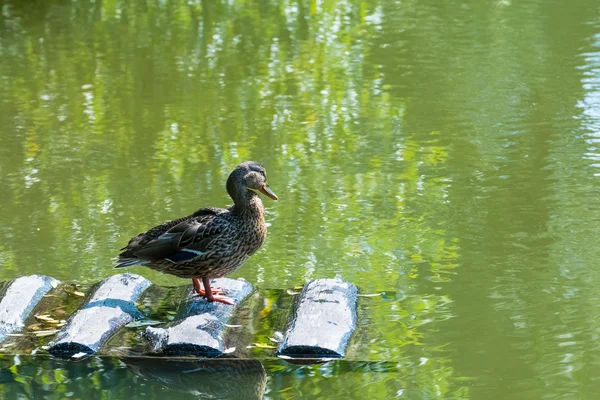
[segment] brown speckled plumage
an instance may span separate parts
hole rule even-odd
[[[275,194],[270,190],[266,181],[266,170],[257,162],[247,162],[239,165],[233,170],[227,181],[227,191],[234,201],[234,205],[227,209],[209,207],[200,209],[191,215],[164,223],[132,238],[119,256],[116,268],[138,265],[144,265],[152,269],[184,278],[201,278],[207,287],[208,279],[222,277],[231,273],[240,267],[246,259],[259,249],[267,235],[263,203],[256,192],[261,192],[276,200]],[[210,288],[207,289],[207,298],[211,300]]]

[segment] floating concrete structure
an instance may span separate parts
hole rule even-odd
[[[327,357],[336,358],[343,357],[349,340],[356,327],[357,319],[357,288],[353,285],[340,279],[321,279],[312,281],[305,285],[297,301],[292,321],[279,350],[279,354],[290,357],[307,358],[320,358]]]
[[[3,298],[0,302],[0,342],[7,338],[11,334],[19,332],[23,329],[25,321],[29,316],[33,310],[48,292],[57,286],[60,282],[53,278],[41,275],[33,275],[20,277],[10,282],[0,294]]]
[[[207,357],[213,357],[221,355],[225,349],[223,336],[226,326],[234,311],[234,306],[216,302],[210,303],[203,298],[197,295],[196,296],[190,288],[188,300],[184,306],[181,318],[168,328],[147,327],[146,336],[152,346],[152,352],[168,355],[195,355]],[[211,281],[211,286],[220,288],[225,292],[227,297],[234,299],[237,305],[252,293],[252,285],[241,278],[237,280],[222,278]]]
[[[211,303],[193,293],[190,286],[174,288],[152,286],[150,281],[138,275],[126,273],[109,277],[93,287],[81,291],[68,284],[61,284],[53,278],[41,276],[22,277],[0,286],[0,352],[13,353],[47,352],[55,356],[79,358],[95,354],[116,356],[122,358],[174,359],[184,357],[249,359],[279,356],[284,359],[294,359],[298,362],[312,362],[323,359],[344,357],[351,337],[357,326],[357,287],[340,279],[321,279],[309,282],[300,292],[280,290],[255,291],[250,283],[242,279],[214,279],[211,285],[223,289],[227,296],[235,300],[235,306],[215,302]],[[261,333],[256,337],[257,327]]]
[[[135,303],[146,289],[151,285],[150,281],[138,275],[126,273],[109,277],[101,282],[85,306],[69,319],[66,325],[57,335],[56,339],[49,345],[49,353],[58,356],[69,357],[81,353],[92,354],[96,352],[121,328],[136,319],[144,317],[136,307]]]

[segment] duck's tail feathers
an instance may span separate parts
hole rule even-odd
[[[119,257],[116,264],[114,268],[118,269],[119,268],[124,268],[137,265],[145,265],[149,262],[146,260],[140,260],[139,258],[127,257]]]

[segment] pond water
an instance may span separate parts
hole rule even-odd
[[[223,185],[231,169],[244,159],[263,162],[279,202],[264,199],[270,231],[265,246],[232,276],[245,278],[261,290],[282,293],[310,279],[339,276],[356,284],[363,294],[385,292],[385,296],[360,298],[360,329],[348,359],[305,367],[270,358],[244,366],[239,374],[191,365],[179,370],[151,371],[114,357],[95,357],[78,363],[59,361],[45,355],[12,354],[0,357],[0,398],[252,398],[245,389],[267,399],[332,398],[481,399],[596,398],[600,392],[600,245],[600,8],[596,0],[551,0],[371,1],[40,0],[34,1],[2,0],[0,10],[0,281],[38,272],[85,287],[113,274],[113,258],[130,237],[160,222],[189,213],[204,205],[225,206],[230,202]],[[136,266],[131,270],[165,287],[190,283]],[[271,307],[263,308],[264,324],[251,331],[258,337],[268,337]]]

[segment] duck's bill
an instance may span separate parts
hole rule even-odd
[[[274,200],[278,200],[278,198],[276,194],[272,191],[268,185],[264,185],[263,187],[259,189],[259,191],[270,198]]]

